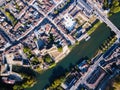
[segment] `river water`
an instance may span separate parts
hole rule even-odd
[[[92,58],[96,53],[97,52],[99,47],[110,35],[110,29],[104,24],[103,24],[99,26],[95,32],[91,35],[91,39],[90,40],[86,42],[84,41],[80,42],[80,44],[74,47],[70,54],[66,57],[54,67],[40,74],[37,74],[36,72],[37,78],[37,83],[31,88],[25,89],[28,90],[43,90],[44,87],[48,84],[49,84],[52,78],[52,76],[53,76],[59,72],[62,72],[62,70],[68,69],[72,66],[81,61],[80,58],[87,56],[88,58]],[[116,14],[115,14],[110,17],[110,19],[119,29],[120,27],[120,12]]]

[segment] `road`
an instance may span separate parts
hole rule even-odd
[[[104,13],[103,11],[105,11],[101,8],[98,8],[97,3],[92,0],[88,0],[88,2],[89,2],[91,7],[92,7],[94,11],[92,12],[95,13],[97,15],[100,20],[107,24],[108,27],[111,28],[112,32],[113,30],[117,36],[117,38],[120,38],[120,30],[110,21]]]
[[[62,0],[60,2],[55,5],[54,8],[53,7],[47,14],[42,13],[44,17],[39,21],[38,20],[38,24],[36,26],[32,27],[31,28],[29,31],[19,38],[17,40],[19,41],[26,36],[38,26],[45,18],[47,18],[49,13],[54,10],[54,9],[55,7],[56,8],[60,3],[64,1]],[[34,1],[36,0],[33,0],[29,5],[29,6],[33,5]],[[41,13],[40,10],[39,12]],[[35,6],[33,6],[33,7],[34,7]]]
[[[106,15],[104,15],[103,10],[99,8],[98,7],[95,3],[94,1],[90,0],[88,0],[89,3],[93,10],[93,13],[95,13],[101,21],[102,21],[107,24],[107,27],[108,25],[111,29],[111,30],[115,32],[117,36],[117,38],[120,38],[120,30],[108,19]],[[87,78],[91,75],[94,70],[98,67],[101,60],[103,60],[103,55],[91,66],[90,67],[86,73],[85,74],[85,75],[80,78],[77,82],[70,90],[77,90],[77,88],[78,88],[80,84],[82,84],[86,83]]]
[[[103,60],[103,55],[97,60],[95,60],[95,63],[89,67],[88,71],[80,78],[77,82],[70,90],[77,90],[77,88],[78,88],[80,84],[82,84],[86,83],[86,81],[88,78],[92,73],[99,65],[100,61]]]
[[[106,86],[109,82],[109,81],[117,76],[119,71],[120,71],[119,69],[118,69],[114,70],[114,71],[112,75],[109,75],[109,74],[105,76],[105,77],[99,84],[99,85],[96,90],[105,90]]]
[[[7,35],[5,31],[0,28],[0,33],[5,39],[6,40],[8,41],[6,42],[12,43],[13,42],[9,36]]]
[[[28,36],[26,35],[28,35],[41,23],[44,19],[48,17],[48,14],[54,10],[54,9],[55,8],[61,3],[64,1],[62,0],[60,2],[55,5],[54,8],[51,9],[47,14],[42,13],[44,17],[39,21],[38,20],[38,24],[36,26],[32,27],[31,28],[31,29],[22,36],[17,39],[17,41],[12,42],[11,38],[9,37],[8,36],[8,35],[3,32],[5,31],[1,31],[1,30],[0,28],[0,33],[4,34],[5,38],[7,38],[7,41],[8,39],[11,44],[10,46],[5,49],[4,49],[0,52],[1,54],[4,50],[8,49],[13,46],[17,45],[21,40],[26,39],[24,38]],[[35,0],[33,0],[29,5],[28,7],[32,5],[33,5],[33,4]],[[19,19],[21,17],[20,15]],[[39,10],[38,9],[38,11],[39,11]],[[40,13],[41,13],[41,12],[40,11]],[[6,35],[7,35],[7,36],[6,37]]]
[[[75,43],[76,42],[72,40],[74,39],[70,39],[68,35],[63,32],[62,33],[62,29],[61,31],[60,28],[56,25],[57,24],[53,22],[55,21],[51,20],[52,19],[48,17],[50,16],[48,16],[50,12],[52,12],[54,9],[55,8],[60,4],[64,1],[62,0],[54,6],[54,8],[53,8],[46,14],[42,13],[44,17],[39,21],[37,25],[31,28],[31,30],[30,30],[22,36],[21,37],[17,39],[19,41],[26,36],[33,30],[35,29],[33,28],[35,28],[46,18],[55,25],[56,28],[60,31],[61,35],[64,35],[62,36],[66,38],[64,39],[71,41],[71,43]],[[40,11],[39,11],[40,13],[42,12]],[[32,5],[31,3],[30,5]],[[33,2],[32,1],[32,3],[33,3]],[[33,5],[33,7],[34,7],[34,6]]]

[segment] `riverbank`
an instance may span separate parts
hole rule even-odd
[[[52,68],[48,70],[47,70],[40,74],[36,73],[37,77],[37,83],[31,88],[25,90],[43,90],[44,87],[49,84],[52,77],[59,69],[63,70],[67,69],[68,71],[69,67],[70,67],[77,64],[79,62],[81,62],[81,58],[84,57],[86,57],[90,59],[94,56],[95,56],[99,49],[99,46],[110,36],[111,32],[109,28],[108,27],[107,28],[105,24],[101,24],[97,29],[96,31],[91,34],[91,37],[87,42],[84,40],[81,41],[80,44],[76,45],[69,54],[70,55],[68,55],[56,65],[57,66]]]
[[[88,58],[92,58],[96,53],[97,52],[99,47],[110,35],[111,31],[105,24],[101,24],[90,36],[91,36],[91,39],[87,41],[87,42],[83,40],[83,41],[80,42],[80,44],[76,45],[69,54],[69,55],[59,62],[56,66],[57,67],[50,68],[52,69],[47,70],[40,74],[36,73],[37,77],[37,83],[31,88],[25,89],[28,90],[43,90],[43,89],[46,85],[50,83],[50,78],[51,80],[53,73],[54,75],[56,71],[57,72],[58,69],[62,69],[61,70],[65,69],[69,69],[70,66],[75,65],[76,65],[76,63],[80,62],[80,58],[87,56]],[[110,20],[119,28],[120,26],[118,22],[120,21],[120,12],[118,13],[117,13],[110,17]]]
[[[109,18],[112,22],[112,23],[118,27],[119,30],[120,28],[120,12],[119,12],[115,14],[114,14],[110,17]]]

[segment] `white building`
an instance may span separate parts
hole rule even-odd
[[[70,31],[73,29],[76,23],[74,19],[69,15],[68,14],[68,13],[64,15],[64,21],[65,19],[64,23],[65,27]]]

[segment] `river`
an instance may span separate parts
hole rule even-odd
[[[75,46],[68,56],[67,56],[62,60],[54,67],[45,71],[44,72],[40,74],[36,73],[37,77],[37,83],[31,88],[25,89],[28,90],[43,90],[44,87],[48,84],[49,84],[50,80],[51,80],[51,76],[52,76],[57,73],[58,70],[63,71],[61,70],[68,69],[69,69],[70,66],[75,65],[76,65],[76,63],[80,62],[80,58],[87,56],[88,58],[92,58],[97,52],[99,47],[110,35],[110,30],[105,24],[101,24],[97,29],[91,36],[91,39],[89,41],[85,42],[86,41],[81,41],[79,45]],[[110,17],[110,19],[119,29],[120,27],[120,12],[116,14],[115,14]]]
[[[41,74],[37,74],[37,82],[38,80],[37,84],[36,84],[31,88],[25,90],[43,90],[43,89],[48,83],[49,85],[49,81],[52,79],[50,79],[52,75],[53,76],[55,74],[56,74],[62,70],[67,69],[69,69],[70,66],[76,65],[76,63],[80,62],[80,58],[87,56],[88,58],[92,58],[96,53],[97,52],[100,45],[106,40],[109,35],[110,37],[110,30],[108,29],[109,30],[104,30],[100,28],[100,30],[94,31],[96,32],[91,35],[91,39],[90,40],[86,42],[87,41],[82,41],[79,45],[75,46],[69,55],[67,56],[62,60],[53,68],[46,71]],[[104,37],[98,39],[97,41],[96,39],[97,37],[101,37],[102,36]],[[102,32],[102,35],[101,35],[98,33]],[[61,70],[60,69],[61,67]]]

